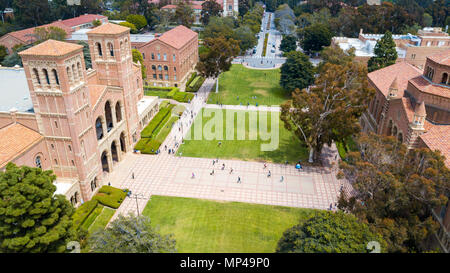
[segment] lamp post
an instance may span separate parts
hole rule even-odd
[[[135,198],[136,204],[137,214],[138,218],[140,216],[139,212],[138,199],[149,199],[151,198],[147,198],[141,193],[137,193],[135,194],[130,194],[129,197],[134,198]]]

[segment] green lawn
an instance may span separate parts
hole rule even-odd
[[[262,252],[267,253],[274,252],[279,239],[285,230],[307,219],[315,212],[311,209],[306,209],[232,202],[219,202],[200,199],[159,196],[153,195],[144,210],[142,214],[150,217],[152,224],[159,228],[162,234],[173,233],[175,238],[178,252],[211,253]]]
[[[105,207],[103,207],[103,209],[100,214],[96,217],[94,222],[89,226],[89,233],[91,233],[99,229],[104,229],[114,214],[116,210],[111,208]]]
[[[219,82],[219,92],[215,94],[215,87],[212,89],[208,99],[208,103],[213,104],[219,102],[226,105],[239,105],[241,102],[243,106],[248,104],[254,105],[258,102],[258,105],[279,105],[289,98],[291,96],[279,86],[280,74],[280,69],[264,70],[247,69],[243,65],[237,64],[233,64],[230,70],[220,75]],[[257,99],[253,99],[254,95]]]
[[[274,144],[278,143],[278,147],[272,151],[263,151],[261,145],[270,143],[270,140],[262,140],[261,137],[265,135],[258,132],[258,138],[255,140],[249,140],[249,111],[220,110],[223,114],[223,130],[222,139],[225,139],[227,130],[231,130],[226,125],[226,115],[230,115],[237,112],[245,115],[245,140],[238,140],[237,135],[238,129],[234,129],[234,140],[209,140],[203,129],[203,137],[197,140],[194,131],[197,123],[203,122],[202,128],[205,128],[205,124],[210,124],[215,114],[211,114],[211,117],[203,117],[203,115],[198,114],[195,121],[187,135],[192,137],[189,140],[185,138],[184,143],[180,147],[177,154],[182,156],[210,158],[233,159],[256,161],[262,161],[283,163],[287,160],[292,163],[296,162],[299,160],[305,161],[308,157],[307,149],[293,133],[284,128],[283,122],[278,118],[279,124],[277,128],[279,141],[273,141]],[[271,124],[270,113],[267,118],[269,136],[271,132]],[[238,120],[236,113],[234,119],[234,128],[237,128]],[[206,108],[201,111],[211,111]],[[242,123],[243,118],[239,118],[240,122]],[[223,143],[219,147],[219,141]],[[272,139],[276,139],[275,134]]]

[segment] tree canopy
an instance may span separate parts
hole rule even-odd
[[[137,30],[141,30],[142,29],[146,26],[147,26],[147,22],[146,18],[142,15],[135,14],[131,14],[126,17],[126,21],[132,24],[136,27]]]
[[[297,88],[300,89],[306,88],[314,82],[314,69],[308,57],[304,54],[298,51],[291,51],[286,54],[287,59],[285,63],[281,67],[280,84],[286,91],[291,92]]]
[[[142,79],[145,79],[147,75],[146,72],[147,74],[146,65],[145,67],[144,62],[142,54],[136,49],[132,49],[132,54],[133,62],[137,63],[139,62],[141,66]]]
[[[73,207],[63,195],[54,195],[57,187],[52,183],[57,177],[50,171],[44,171],[39,168],[33,168],[26,166],[18,167],[12,163],[8,163],[5,172],[0,172],[0,252],[11,253],[25,253],[64,252],[66,248],[66,243],[75,236],[72,226],[71,216],[74,211]]]
[[[176,245],[175,239],[173,239],[173,235],[161,235],[158,230],[151,226],[150,218],[143,216],[138,217],[132,214],[127,216],[119,215],[117,219],[111,222],[109,226],[104,230],[100,230],[93,233],[88,240],[88,244],[91,250],[96,253],[171,253],[176,252],[175,243]]]
[[[203,1],[201,15],[200,22],[201,20],[202,24],[206,25],[209,23],[210,17],[215,16],[221,16],[222,12],[222,7],[214,0],[208,0],[204,2]]]
[[[341,211],[337,212],[321,211],[316,213],[313,217],[285,231],[277,246],[276,252],[281,253],[367,253],[370,249],[367,248],[367,244],[372,241],[380,242],[381,250],[385,250],[385,243],[381,236],[371,231],[367,225],[361,222],[353,215],[344,213]]]
[[[438,225],[432,218],[432,209],[439,209],[446,204],[450,195],[450,172],[445,163],[444,158],[439,151],[431,151],[427,149],[408,149],[405,145],[397,141],[395,137],[381,136],[373,134],[367,135],[363,134],[358,137],[357,144],[360,152],[352,152],[347,155],[346,161],[341,161],[339,165],[341,171],[337,178],[345,178],[352,184],[354,191],[352,196],[341,194],[338,204],[339,209],[355,214],[361,221],[368,223],[372,229],[383,235],[388,244],[388,252],[418,252],[427,251],[425,240],[437,230]]]
[[[297,48],[297,38],[293,35],[287,35],[283,37],[283,38],[280,45],[280,50],[284,52],[285,53],[292,51],[295,51]]]
[[[398,57],[396,49],[396,45],[392,37],[392,35],[388,30],[379,41],[378,39],[374,49],[375,56],[371,57],[368,62],[368,71],[371,72],[385,67],[390,65],[395,64],[397,57]]]
[[[195,19],[193,10],[188,0],[180,0],[177,5],[174,16],[175,20],[180,24],[190,28],[194,22]]]
[[[320,51],[324,47],[331,45],[332,34],[330,30],[327,25],[321,24],[314,24],[312,25],[300,30],[299,34],[300,38],[300,43],[303,50],[307,52],[316,52]]]

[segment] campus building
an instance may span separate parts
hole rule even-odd
[[[0,45],[3,45],[7,48],[8,54],[12,54],[14,45],[27,45],[32,43],[36,41],[36,36],[35,38],[34,32],[36,28],[47,28],[51,26],[60,28],[64,30],[67,34],[67,38],[71,37],[72,32],[82,29],[88,29],[93,27],[93,20],[99,20],[103,24],[108,22],[108,18],[102,15],[90,14],[86,14],[73,18],[64,20],[60,20],[44,25],[38,27],[34,27],[12,32],[6,34],[0,37]]]
[[[195,69],[198,59],[198,34],[184,26],[180,25],[166,32],[160,36],[137,48],[142,53],[145,65],[147,69],[147,75],[146,82],[152,86],[171,86],[182,87],[188,77]]]
[[[409,34],[405,35],[399,34],[393,34],[392,36],[396,46],[397,56],[398,54],[397,62],[405,61],[423,70],[423,68],[426,61],[426,57],[446,50],[450,48],[450,36],[440,28],[426,28],[419,30],[417,35],[413,35]],[[367,63],[367,62],[371,57],[375,56],[374,51],[377,41],[382,38],[385,34],[365,34],[361,28],[358,38],[338,37],[333,37],[332,44],[339,46],[344,51],[354,48],[355,50],[355,60]]]
[[[371,131],[378,134],[394,136],[409,148],[417,148],[424,147],[434,150],[439,150],[446,158],[446,164],[450,169],[450,49],[427,57],[423,71],[406,62],[400,62],[367,74],[369,83],[376,91],[376,95],[369,105],[368,109],[362,116],[360,121],[363,131],[367,132]],[[435,218],[441,225],[436,237],[440,245],[446,252],[450,251],[450,207],[449,202],[447,205],[434,211]]]
[[[107,183],[106,178],[125,153],[131,151],[145,123],[158,111],[158,101],[156,97],[144,97],[140,64],[132,63],[129,28],[107,23],[96,28],[87,33],[93,69],[86,70],[83,53],[83,46],[72,43],[50,40],[46,41],[19,53],[23,61],[23,69],[0,68],[0,77],[2,81],[1,95],[5,100],[0,101],[0,170],[4,169],[8,162],[53,170],[57,178],[55,182],[58,194],[63,194],[76,206],[93,196],[101,185]]]
[[[222,8],[222,16],[237,16],[239,12],[238,6],[240,1],[236,0],[216,0],[216,1]],[[191,1],[188,3],[192,6],[191,7],[193,10],[195,18],[194,23],[196,24],[200,24],[201,13],[202,9],[202,4],[206,1]],[[160,9],[169,11],[174,13],[177,7],[176,1],[173,1],[173,3],[162,7],[163,8]]]

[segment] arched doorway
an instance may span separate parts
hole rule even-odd
[[[120,148],[122,152],[126,152],[126,147],[125,134],[123,131],[120,135],[120,140],[119,138],[120,144]]]
[[[395,125],[393,128],[393,134],[391,135],[396,136],[397,134],[397,128]]]
[[[118,162],[119,160],[118,153],[116,145],[116,141],[113,141],[111,144],[111,152],[112,158],[114,162]]]
[[[113,127],[112,111],[111,106],[109,101],[108,100],[105,104],[105,115],[107,130],[108,133]]]
[[[392,120],[389,120],[387,131],[387,134],[388,136],[392,135],[392,130],[393,124]]]
[[[101,156],[102,171],[104,172],[108,172],[109,174],[110,170],[108,162],[108,155],[107,151],[104,151]]]

